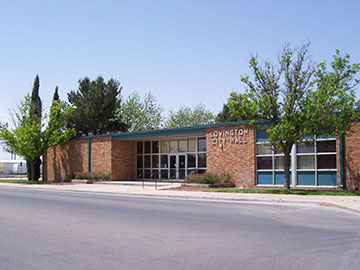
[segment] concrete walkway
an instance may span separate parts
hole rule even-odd
[[[187,191],[180,191],[168,190],[168,188],[175,187],[179,187],[180,183],[163,183],[145,182],[143,187],[143,182],[105,182],[93,184],[49,185],[31,185],[19,184],[1,183],[0,181],[0,186],[17,187],[21,186],[22,188],[67,191],[90,192],[140,196],[172,197],[186,199],[205,199],[212,200],[237,201],[283,203],[307,203],[318,204],[324,206],[332,206],[360,213],[360,196],[336,196],[296,195],[262,194],[227,193],[213,192]]]

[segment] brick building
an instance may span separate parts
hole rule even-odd
[[[49,148],[44,157],[43,178],[52,181],[59,181],[74,172],[105,172],[110,174],[110,180],[164,180],[175,179],[182,180],[191,173],[202,173],[206,172],[219,174],[230,173],[233,180],[238,187],[281,187],[283,183],[283,175],[284,155],[280,152],[272,151],[270,147],[266,142],[267,136],[266,132],[254,130],[245,126],[240,122],[191,127],[127,133],[110,134],[75,138],[66,145]],[[293,147],[291,158],[291,186],[301,188],[330,188],[355,190],[360,187],[360,125],[356,124],[345,136],[331,137],[320,137]]]

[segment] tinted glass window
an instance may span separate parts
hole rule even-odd
[[[297,145],[297,153],[314,153],[314,142],[305,142],[305,143],[301,145]]]
[[[138,154],[142,154],[143,152],[143,142],[137,142],[137,152]]]
[[[146,141],[145,144],[145,151],[146,155],[147,153],[151,153],[151,142],[150,141]]]
[[[137,156],[137,168],[143,168],[143,156]]]
[[[152,153],[159,153],[159,141],[153,141],[152,144]]]
[[[161,155],[161,168],[168,168],[168,155]]]
[[[257,160],[257,169],[272,169],[272,157],[258,157]]]
[[[205,153],[202,153],[198,154],[198,167],[206,167],[206,155]]]
[[[336,152],[336,142],[335,140],[333,141],[318,141],[316,142],[317,148],[317,152]]]
[[[317,163],[318,169],[336,169],[336,155],[318,155],[317,158]]]
[[[189,168],[193,168],[196,167],[196,155],[194,154],[187,154],[188,160],[188,166]]]
[[[157,155],[153,155],[152,158],[152,168],[158,168],[159,166],[159,156]]]
[[[201,152],[205,152],[206,150],[206,138],[198,138],[198,151]]]
[[[144,156],[144,163],[145,167],[144,165],[145,168],[150,168],[150,157],[151,157],[149,154],[148,156]]]

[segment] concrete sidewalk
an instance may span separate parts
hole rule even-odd
[[[51,185],[31,185],[19,184],[1,183],[0,181],[0,186],[17,187],[37,189],[67,191],[88,192],[93,192],[114,194],[142,196],[172,197],[186,199],[204,199],[213,200],[236,201],[270,202],[275,203],[310,203],[325,206],[331,206],[346,209],[355,212],[360,213],[360,196],[336,196],[296,195],[262,194],[227,193],[213,192],[189,191],[183,191],[167,190],[172,187],[179,187],[180,183],[163,183],[145,182],[143,187],[143,182],[106,182],[91,184]]]

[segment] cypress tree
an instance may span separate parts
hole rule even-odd
[[[59,100],[58,90],[58,86],[56,86],[53,98],[53,102],[55,100]]]
[[[40,123],[41,122],[42,112],[42,104],[41,100],[39,96],[39,90],[40,84],[38,75],[36,75],[33,86],[31,98],[30,113],[30,117],[31,117]],[[40,156],[35,159],[35,165],[33,174],[32,172],[32,168],[29,163],[28,160],[26,165],[27,167],[27,173],[28,179],[34,180],[38,180],[40,177],[40,173],[41,161]],[[40,138],[40,133],[39,135],[39,140]]]

